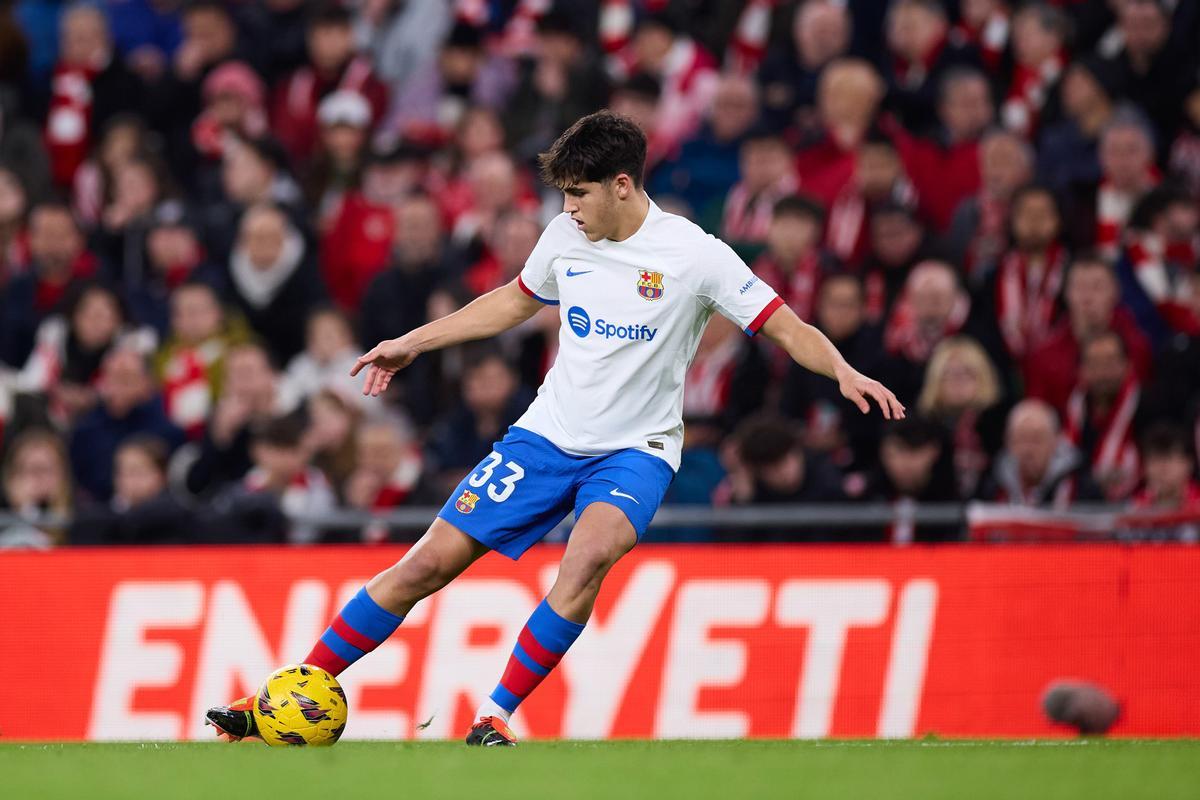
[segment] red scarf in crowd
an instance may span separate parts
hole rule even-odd
[[[1200,319],[1193,310],[1190,294],[1194,290],[1184,273],[1195,271],[1200,247],[1196,241],[1167,242],[1158,234],[1143,231],[1131,235],[1127,255],[1140,285],[1154,304],[1165,322],[1174,331],[1191,335],[1200,334]]]
[[[753,74],[766,53],[773,9],[777,4],[777,0],[748,0],[739,18],[728,46],[728,53],[732,69],[743,74]]]
[[[1022,358],[1047,338],[1056,319],[1058,298],[1062,288],[1066,264],[1065,250],[1055,242],[1035,262],[1018,250],[1011,251],[1001,260],[996,281],[996,303],[999,326],[1009,353],[1016,359]]]
[[[960,293],[950,313],[940,330],[936,330],[920,327],[914,315],[906,292],[896,303],[885,333],[885,347],[890,354],[902,356],[913,363],[922,363],[927,361],[933,349],[940,341],[959,332],[965,323],[970,311],[970,303],[965,294]]]
[[[961,21],[951,29],[950,37],[953,42],[960,45],[973,45],[979,52],[985,67],[990,73],[998,71],[1009,41],[1011,25],[1007,10],[997,9],[991,13],[981,26],[974,28]]]
[[[1140,397],[1140,384],[1131,372],[1122,386],[1111,410],[1101,419],[1091,418],[1090,423],[1095,427],[1097,436],[1090,454],[1091,473],[1102,486],[1109,500],[1117,500],[1128,496],[1138,481],[1140,461],[1133,437],[1132,425]],[[1086,393],[1083,387],[1076,387],[1068,400],[1064,434],[1072,444],[1080,447],[1085,426],[1089,424]]]
[[[1134,206],[1147,190],[1157,184],[1162,176],[1152,167],[1146,177],[1145,189],[1141,192],[1129,193],[1120,191],[1106,177],[1101,183],[1097,193],[1095,245],[1102,256],[1111,262],[1118,257],[1122,238],[1127,221]]]
[[[868,248],[868,232],[870,215],[869,202],[852,180],[841,188],[830,209],[826,229],[826,242],[831,252],[843,262],[849,264],[858,263],[865,255]],[[911,209],[918,205],[917,192],[908,177],[900,177],[887,200]]]
[[[999,258],[1007,239],[1008,204],[983,191],[978,195],[979,219],[976,229],[968,245],[964,260],[964,268],[968,277],[973,277],[991,265]]]
[[[769,253],[762,254],[752,265],[752,271],[763,281],[775,289],[789,307],[803,320],[812,320],[815,309],[815,298],[821,273],[821,260],[818,251],[814,250],[800,257],[790,269],[786,269]]]
[[[196,441],[202,438],[214,405],[213,393],[209,378],[209,371],[226,352],[225,343],[217,336],[195,347],[183,347],[171,351],[162,367],[162,390],[166,412],[172,422],[185,431],[189,440]]]
[[[84,162],[92,142],[92,117],[94,96],[92,84],[99,73],[99,69],[60,64],[55,67],[51,84],[51,93],[44,134],[45,145],[50,159],[53,179],[59,187],[70,187],[77,168]]]
[[[1060,78],[1066,63],[1066,55],[1059,52],[1036,67],[1016,65],[1008,94],[1001,108],[1001,118],[1006,128],[1027,138],[1032,137],[1038,126],[1040,115],[1048,95]]]
[[[722,221],[722,238],[728,241],[745,242],[761,242],[765,241],[776,203],[785,197],[795,194],[799,187],[799,180],[793,174],[784,174],[774,185],[753,195],[743,182],[736,183],[727,196]]]

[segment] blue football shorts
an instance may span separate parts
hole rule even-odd
[[[625,449],[599,456],[578,456],[564,452],[547,439],[528,430],[513,426],[489,454],[458,486],[437,515],[486,546],[515,560],[546,535],[574,509],[577,518],[593,502],[607,502],[619,508],[630,521],[640,541],[675,474],[665,460],[637,450]]]

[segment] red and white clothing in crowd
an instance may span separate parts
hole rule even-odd
[[[1126,253],[1139,284],[1156,307],[1163,320],[1173,331],[1190,335],[1200,335],[1200,319],[1194,309],[1198,306],[1191,293],[1198,290],[1189,275],[1197,270],[1197,260],[1200,255],[1200,243],[1193,241],[1168,242],[1162,235],[1151,231],[1140,231],[1131,234]]]
[[[1031,139],[1038,129],[1042,110],[1049,95],[1060,79],[1067,63],[1065,54],[1060,52],[1050,57],[1035,67],[1018,63],[1015,67],[1008,94],[1000,108],[1000,117],[1006,129]]]
[[[192,143],[200,155],[211,160],[218,160],[222,157],[225,144],[231,132],[246,138],[254,139],[265,135],[270,127],[266,107],[266,88],[263,82],[253,70],[243,62],[233,61],[217,67],[204,80],[201,89],[206,108],[198,115],[192,125]],[[214,101],[222,97],[234,97],[241,104],[242,116],[231,128],[215,114],[212,108]]]
[[[895,303],[884,332],[884,344],[888,353],[902,357],[913,363],[923,363],[928,360],[935,346],[944,339],[958,333],[965,324],[970,312],[970,301],[965,292],[959,292],[949,314],[937,328],[922,324],[917,320],[906,292]]]
[[[880,204],[868,199],[854,181],[850,181],[841,190],[830,207],[826,225],[825,241],[829,251],[843,263],[849,266],[859,265],[868,254],[871,206]],[[903,176],[893,187],[889,196],[883,200],[911,209],[918,207],[917,191],[907,176]]]
[[[309,466],[292,478],[279,497],[280,508],[290,519],[287,540],[294,544],[308,544],[318,541],[322,529],[312,523],[304,521],[313,517],[331,512],[337,508],[337,498],[323,473],[315,467]],[[255,493],[269,491],[269,476],[262,468],[256,467],[245,476],[242,485],[245,490]]]
[[[1011,21],[1007,10],[1002,3],[997,3],[995,7],[980,24],[973,25],[962,19],[950,30],[950,41],[959,46],[974,45],[980,56],[985,68],[991,73],[996,73],[1000,68],[1009,41],[1011,29]]]
[[[1097,192],[1095,246],[1102,256],[1111,262],[1116,260],[1120,252],[1125,229],[1133,208],[1143,195],[1157,184],[1161,177],[1155,169],[1151,167],[1139,191],[1122,191],[1112,184],[1107,178],[1102,181]]]
[[[34,308],[40,318],[56,310],[72,283],[92,278],[99,270],[99,259],[89,251],[84,251],[76,259],[72,266],[70,275],[61,281],[52,282],[39,275],[35,282]]]
[[[978,224],[967,246],[963,266],[965,274],[971,279],[985,273],[1000,258],[1008,239],[1008,224],[1010,209],[1009,203],[1001,200],[986,191],[981,191],[978,196]]]
[[[362,470],[351,475],[347,482],[361,480],[373,485],[367,485],[369,505],[365,510],[377,513],[382,513],[406,503],[421,476],[422,460],[417,448],[411,448],[388,477],[381,481],[370,473]],[[372,520],[366,524],[360,533],[363,542],[376,543],[387,540],[389,533],[387,525],[381,520]]]
[[[1148,488],[1143,488],[1134,494],[1131,500],[1132,507],[1137,510],[1157,510],[1190,511],[1200,514],[1200,483],[1193,481],[1189,481],[1178,504],[1166,509],[1159,499],[1152,494]]]
[[[661,81],[661,92],[657,108],[655,130],[647,151],[647,163],[652,164],[675,151],[679,145],[699,129],[714,100],[718,82],[717,62],[710,53],[689,37],[679,36],[665,57],[662,73],[654,75]],[[619,77],[631,75],[642,69],[631,47],[622,51],[615,71]]]
[[[751,266],[752,271],[763,281],[774,288],[787,305],[803,320],[812,320],[815,314],[815,301],[823,269],[821,253],[815,249],[803,255],[792,264],[783,264],[768,251],[759,256]]]
[[[1067,261],[1067,256],[1063,247],[1056,243],[1044,252],[1033,255],[1014,250],[1004,256],[999,265],[996,281],[996,305],[999,327],[1008,351],[1013,358],[1019,360],[1048,338],[1059,313],[1059,296],[1062,290]]]
[[[27,228],[19,228],[0,248],[0,291],[13,278],[26,272],[29,266],[30,257]]]
[[[357,314],[364,293],[374,277],[388,265],[396,232],[395,211],[387,205],[373,203],[360,191],[355,190],[344,193],[328,228],[321,237],[319,250],[321,268],[332,299],[342,310]]]
[[[345,90],[356,92],[364,97],[370,106],[372,129],[379,122],[387,106],[387,88],[374,76],[370,60],[364,56],[356,56],[347,63],[336,77],[320,77],[310,64],[297,70],[278,87],[272,106],[272,127],[292,158],[298,163],[307,161],[313,153],[318,136],[317,107],[323,98],[334,91]]]
[[[683,396],[683,418],[712,418],[721,415],[727,405],[733,385],[733,378],[738,366],[742,343],[737,335],[725,337],[711,347],[701,347],[685,376]]]
[[[102,70],[98,68],[60,63],[54,69],[50,87],[51,92],[44,133],[45,146],[50,160],[53,179],[58,186],[70,186],[77,170],[83,163],[91,147],[94,137],[93,113],[94,101],[93,83]]]
[[[760,243],[765,241],[776,203],[798,192],[800,181],[792,172],[780,176],[773,185],[755,193],[742,182],[735,184],[726,197],[721,226],[721,237],[727,241]]]
[[[551,8],[553,0],[519,0],[494,42],[494,50],[510,57],[518,57],[533,54],[537,43],[537,23]],[[486,28],[492,25],[494,4],[486,0],[455,0],[455,17],[457,21],[479,28]]]
[[[927,81],[949,43],[948,36],[942,36],[940,40],[933,43],[920,58],[911,60],[897,53],[892,53],[891,61],[892,73],[898,85],[903,89],[912,91],[920,89]]]
[[[777,4],[777,0],[748,0],[739,17],[728,46],[727,57],[727,65],[735,71],[744,74],[754,74],[766,53],[771,25],[772,12]]]
[[[214,378],[228,349],[228,342],[218,336],[192,347],[176,346],[165,352],[160,364],[159,370],[166,413],[172,422],[183,430],[190,441],[197,441],[202,438],[214,406]]]
[[[920,138],[908,136],[896,139],[904,164],[906,174],[912,178],[922,216],[931,222],[935,230],[943,232],[948,228],[960,203],[981,189],[978,140],[967,141],[946,145]]]
[[[1083,387],[1077,387],[1068,400],[1064,429],[1064,434],[1073,445],[1080,448],[1091,467],[1092,475],[1103,489],[1107,499],[1114,501],[1128,497],[1138,482],[1140,470],[1140,459],[1133,434],[1133,424],[1141,393],[1140,383],[1131,373],[1124,382],[1113,405],[1105,415],[1098,416],[1088,406],[1086,393]],[[1085,446],[1085,438],[1090,445],[1090,453]]]

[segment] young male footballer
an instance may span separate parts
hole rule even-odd
[[[359,358],[353,373],[366,369],[363,393],[378,397],[396,374],[423,353],[498,334],[525,321],[546,304],[560,307],[559,354],[532,404],[487,457],[459,484],[423,537],[397,563],[374,577],[343,609],[303,661],[337,675],[389,637],[417,602],[439,590],[490,549],[516,560],[573,510],[576,518],[555,583],[523,628],[498,684],[481,706],[466,740],[469,745],[512,746],[517,742],[507,723],[513,713],[561,659],[585,627],[607,571],[642,537],[681,461],[683,380],[709,317],[716,311],[739,324],[750,337],[761,331],[802,366],[836,380],[843,395],[868,414],[870,397],[889,419],[903,418],[905,410],[890,390],[852,368],[824,335],[804,322],[723,243],[684,218],[662,211],[642,189],[646,138],[630,120],[605,110],[579,119],[540,158],[542,179],[564,191],[563,212],[548,225],[517,279],[449,315],[375,347]],[[208,711],[207,719],[227,739],[255,734],[249,698]]]

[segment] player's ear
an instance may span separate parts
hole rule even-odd
[[[633,186],[631,178],[626,173],[619,173],[613,180],[615,191],[618,199],[623,200],[627,199],[632,194]]]

